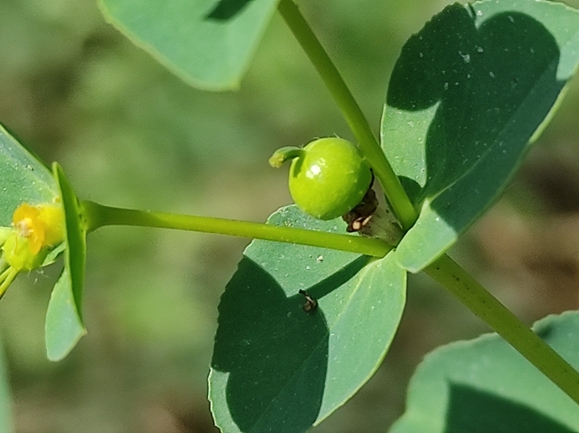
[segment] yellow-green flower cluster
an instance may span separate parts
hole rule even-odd
[[[1,247],[0,268],[0,298],[4,295],[5,291],[20,271],[36,269],[41,266],[49,251],[64,240],[64,214],[60,204],[47,204],[31,205],[23,202],[14,212],[11,227],[0,227],[0,243]]]

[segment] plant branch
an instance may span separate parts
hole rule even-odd
[[[388,161],[359,106],[333,63],[297,7],[292,0],[281,0],[278,9],[292,32],[316,69],[335,100],[345,119],[357,140],[361,151],[372,167],[383,188],[385,194],[392,206],[394,212],[405,229],[411,228],[417,218],[417,213]]]
[[[116,225],[150,227],[185,230],[260,239],[328,248],[377,257],[384,257],[393,247],[381,240],[350,235],[332,233],[252,222],[208,217],[164,213],[109,207],[85,200],[82,204],[87,222],[87,230],[92,231],[104,226]]]
[[[579,373],[556,352],[527,327],[508,309],[454,261],[446,255],[424,270],[429,276],[439,283],[471,310],[476,315],[486,323],[498,334],[579,405]]]

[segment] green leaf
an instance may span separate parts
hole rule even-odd
[[[0,182],[1,186],[0,191],[0,226],[10,226],[12,219],[12,215],[17,207],[24,202],[32,204],[47,203],[52,203],[58,193],[56,184],[49,170],[43,164],[8,133],[4,128],[0,125]]]
[[[4,352],[0,344],[0,433],[10,433],[14,431],[13,425],[11,403],[11,397],[9,388],[8,373],[5,362]]]
[[[406,273],[393,262],[391,254],[380,260],[354,254],[319,248],[255,240],[249,245],[221,300],[210,378],[210,398],[216,424],[225,432],[301,432],[320,422],[352,396],[371,376],[379,366],[389,347],[401,317],[405,302]],[[267,222],[271,224],[345,233],[345,224],[340,220],[323,222],[307,216],[292,206],[275,212]],[[318,302],[318,308],[308,313],[302,308],[306,301],[298,290],[304,290]]]
[[[82,317],[82,300],[86,254],[86,230],[82,217],[81,206],[67,178],[59,165],[54,162],[53,169],[54,175],[59,185],[65,216],[66,231],[65,236],[65,268],[51,295],[46,316],[45,329],[45,336],[48,360],[56,361],[61,360],[72,350],[79,340],[86,332]]]
[[[443,254],[472,223],[498,198],[529,148],[528,144],[543,128],[557,106],[564,87],[576,69],[579,61],[579,13],[561,4],[541,1],[515,0],[491,0],[447,7],[406,43],[396,64],[391,78],[382,125],[382,145],[395,170],[420,213],[419,219],[397,247],[396,256],[401,266],[413,272],[419,271]]]
[[[409,387],[406,412],[393,426],[390,433],[435,433],[439,432],[502,433],[529,433],[533,432],[570,433],[579,431],[579,411],[576,404],[563,392],[496,334],[488,334],[471,341],[454,343],[438,349],[428,355],[413,376]],[[558,316],[550,316],[536,323],[533,330],[540,336],[575,368],[579,368],[579,312],[568,312]]]
[[[119,29],[136,44],[151,54],[160,62],[193,86],[210,90],[223,90],[238,87],[240,79],[248,67],[250,60],[265,29],[277,6],[277,0],[175,0],[168,2],[164,0],[100,0],[101,8],[106,19]]]
[[[48,359],[52,361],[59,361],[66,357],[80,339],[86,332],[81,316],[75,302],[72,286],[72,280],[68,270],[64,269],[51,294],[46,316],[45,327],[45,337]]]

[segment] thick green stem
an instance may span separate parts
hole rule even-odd
[[[219,234],[306,245],[322,247],[377,257],[384,257],[392,247],[382,240],[342,234],[338,234],[297,228],[277,226],[251,222],[208,217],[172,214],[110,207],[101,205],[93,202],[86,201],[82,203],[89,232],[100,227],[110,225],[119,225],[164,228]]]
[[[425,269],[426,273],[438,282],[470,309],[473,313],[479,317],[570,397],[579,404],[579,373],[557,353],[526,326],[509,310],[486,290],[455,262],[447,256],[443,257]]]
[[[345,118],[357,141],[361,151],[372,167],[396,215],[405,229],[410,228],[417,218],[417,213],[388,161],[359,106],[352,95],[340,74],[300,12],[292,0],[281,0],[278,9],[289,27],[311,61],[334,98]]]

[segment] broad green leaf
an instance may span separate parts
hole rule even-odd
[[[61,360],[72,350],[82,336],[86,334],[82,316],[82,300],[86,254],[86,232],[82,218],[81,206],[67,178],[59,165],[55,163],[53,167],[54,175],[58,183],[64,209],[66,230],[65,237],[65,268],[51,295],[46,316],[45,329],[45,338],[48,358],[53,361]]]
[[[10,433],[14,431],[13,425],[11,403],[11,397],[9,387],[8,373],[5,362],[4,352],[0,344],[0,433]]]
[[[564,87],[575,71],[579,62],[579,13],[562,4],[540,1],[516,0],[491,0],[447,7],[406,43],[393,71],[382,121],[382,143],[384,150],[420,213],[419,219],[397,247],[396,257],[401,266],[413,272],[419,271],[443,254],[472,223],[496,200],[519,165],[532,140],[544,127],[557,105]]]
[[[0,125],[0,180],[1,185],[0,192],[0,226],[10,226],[14,210],[24,202],[32,204],[47,203],[52,203],[58,193],[56,184],[49,170],[36,158],[8,133],[4,128]]]
[[[572,400],[501,338],[495,334],[488,334],[471,341],[452,343],[429,354],[414,374],[409,387],[406,412],[393,426],[390,433],[439,433],[458,432],[481,433],[533,433],[537,432],[570,433],[579,431],[579,410]],[[575,368],[579,368],[579,312],[568,312],[558,316],[550,316],[536,323],[534,329],[541,337]]]
[[[225,432],[302,432],[320,422],[352,396],[375,372],[386,353],[399,323],[405,303],[406,274],[388,255],[381,260],[327,249],[256,240],[249,245],[221,300],[210,378],[210,399],[216,424]],[[307,217],[293,206],[275,212],[269,220],[270,224],[298,227],[345,233],[345,225],[340,219],[324,222]],[[309,314],[302,309],[306,299],[297,292],[301,289],[317,300],[320,306]]]
[[[211,90],[224,90],[238,87],[240,79],[248,67],[250,60],[265,29],[277,6],[277,0],[174,0],[168,2],[164,0],[100,0],[101,8],[106,19],[121,31],[137,45],[141,47],[187,82],[199,88]]]

